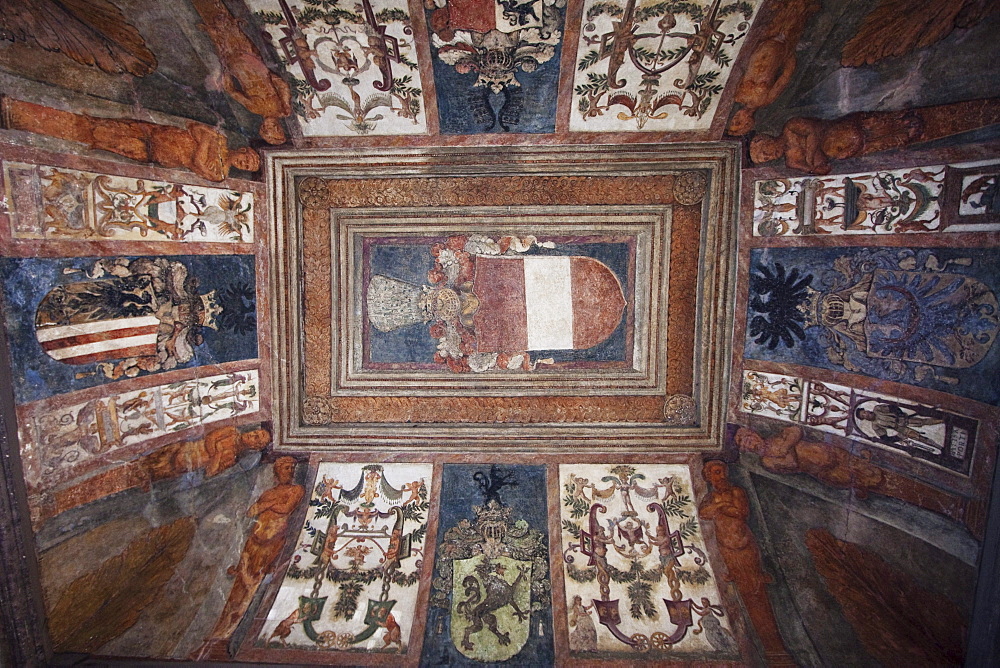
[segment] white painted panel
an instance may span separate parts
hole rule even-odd
[[[529,350],[573,349],[573,319],[571,265],[570,257],[544,257],[523,257],[524,267],[527,338]]]

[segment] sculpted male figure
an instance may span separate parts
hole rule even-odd
[[[965,522],[965,500],[908,476],[883,469],[866,460],[831,445],[804,440],[803,430],[797,426],[790,426],[767,439],[747,428],[741,428],[736,432],[735,441],[742,451],[760,455],[762,464],[766,469],[778,473],[805,473],[825,484],[835,487],[853,490],[859,498],[865,498],[871,492],[896,498],[906,502]]]
[[[751,159],[756,165],[783,157],[787,166],[815,175],[825,175],[831,172],[831,160],[845,159],[879,151],[903,147],[921,137],[922,124],[919,117],[911,111],[897,112],[880,112],[853,114],[834,120],[796,117],[787,121],[779,138],[763,134],[755,136],[750,145]]]
[[[699,517],[715,522],[718,544],[729,573],[730,580],[736,583],[741,592],[758,594],[766,591],[764,586],[772,581],[762,570],[759,550],[755,539],[747,523],[750,508],[746,492],[728,480],[728,467],[723,461],[711,460],[703,466],[703,477],[713,488],[699,506]]]
[[[0,127],[30,132],[86,144],[92,148],[112,152],[140,162],[153,163],[163,167],[187,169],[210,181],[221,181],[227,178],[231,168],[254,172],[260,170],[260,158],[252,148],[246,148],[230,151],[224,134],[207,125],[189,120],[185,128],[130,119],[103,118],[63,111],[2,96],[0,100]]]
[[[699,505],[699,517],[714,522],[719,550],[729,574],[729,580],[733,582],[738,590],[764,648],[768,666],[792,666],[796,663],[787,652],[779,632],[767,591],[766,586],[772,580],[763,570],[759,548],[747,522],[751,510],[746,492],[728,479],[728,465],[721,460],[710,460],[703,465],[702,476],[712,489]]]
[[[260,137],[270,144],[283,144],[286,140],[286,135],[279,120],[292,114],[290,88],[281,77],[270,71],[264,63],[257,49],[241,30],[240,23],[219,0],[193,0],[193,4],[203,20],[201,26],[213,41],[223,68],[221,84],[226,93],[249,111],[264,118],[258,132]]]
[[[290,516],[302,501],[305,491],[303,486],[292,482],[296,463],[293,457],[279,457],[273,465],[276,485],[263,493],[247,511],[247,516],[256,518],[237,564],[226,571],[236,578],[225,605],[206,645],[213,640],[225,640],[233,633],[247,609],[257,588],[264,577],[274,566],[284,546],[289,526]]]
[[[137,460],[126,462],[43,497],[43,501],[33,511],[36,515],[35,521],[40,522],[58,514],[108,496],[136,488],[149,492],[151,483],[176,477],[189,472],[203,470],[206,478],[215,476],[234,466],[240,455],[251,450],[262,451],[271,441],[270,431],[263,428],[242,432],[231,426],[211,430],[201,439],[168,444]]]
[[[168,479],[193,471],[204,470],[205,477],[212,477],[234,466],[240,455],[251,450],[260,451],[270,442],[271,436],[268,430],[261,428],[241,433],[236,427],[228,426],[215,429],[207,433],[203,439],[167,445],[142,460],[143,467],[147,470],[152,481]]]
[[[1000,122],[1000,97],[896,111],[854,113],[835,119],[793,117],[786,122],[780,136],[757,134],[750,143],[751,161],[756,165],[784,158],[786,166],[816,175],[828,175],[832,168],[832,161],[846,159],[892,149],[902,148],[914,143],[933,140],[988,126]]]
[[[820,7],[818,0],[787,0],[782,2],[771,18],[750,56],[746,70],[736,90],[734,101],[742,106],[732,115],[727,131],[730,135],[741,136],[751,131],[755,126],[754,115],[757,110],[771,104],[788,85],[797,65],[796,49],[807,21]]]
[[[882,470],[866,461],[834,446],[803,440],[803,430],[797,426],[789,426],[773,436],[765,439],[750,429],[742,427],[735,434],[736,443],[742,451],[760,454],[763,467],[777,473],[805,473],[830,486],[855,490],[862,499],[870,492],[880,490],[885,481],[885,475]]]

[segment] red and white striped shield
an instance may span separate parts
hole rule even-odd
[[[40,325],[36,327],[37,339],[47,354],[54,359],[67,364],[79,365],[135,357],[157,355],[157,334],[160,323],[155,315],[117,318],[64,325]]]
[[[510,352],[542,350],[588,349],[607,339],[619,325],[627,302],[617,277],[608,266],[590,257],[542,256],[522,257],[477,257],[473,290],[480,303],[473,322],[479,352]]]

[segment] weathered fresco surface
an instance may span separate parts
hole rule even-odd
[[[561,465],[560,473],[562,544],[570,651],[581,658],[670,657],[675,660],[738,660],[739,651],[719,594],[719,586],[702,538],[688,467],[684,465],[594,465]]]
[[[819,655],[841,665],[859,665],[888,659],[922,665],[959,665],[973,592],[975,541],[925,513],[909,515],[911,520],[901,523],[897,507],[884,516],[875,501],[847,500],[844,492],[829,494],[819,484],[812,485],[793,478],[753,474],[748,477],[758,505],[753,518],[756,533],[767,547],[778,585],[771,587],[777,615],[786,619],[792,609],[799,609],[803,626],[784,625],[782,630],[788,645],[800,662]],[[890,525],[884,518],[897,517]]]
[[[798,68],[782,92],[758,117],[758,130],[779,133],[783,124],[793,116],[826,118],[864,111],[918,107],[1000,95],[997,81],[981,67],[982,54],[994,52],[996,31],[1000,25],[1000,15],[990,10],[968,12],[964,20],[955,18],[965,3],[947,2],[942,14],[932,14],[928,7],[919,2],[871,3],[860,0],[850,0],[833,4],[825,3],[809,24],[806,37],[799,43]]]
[[[218,127],[245,146],[257,133],[260,119],[226,94],[221,59],[209,33],[197,27],[201,18],[191,3],[160,3],[155,5],[126,7],[128,18],[114,16],[123,10],[112,2],[80,8],[79,13],[47,14],[41,5],[25,2],[26,13],[8,15],[15,24],[7,24],[15,37],[0,47],[0,72],[6,95],[29,97],[41,104],[55,100],[75,100],[66,107],[107,117],[127,115],[129,110],[142,109],[145,117],[166,115]]]
[[[249,452],[238,458],[235,464],[208,477],[203,469],[188,471],[160,468],[160,477],[145,491],[138,489],[125,491],[64,513],[46,523],[37,535],[43,588],[49,613],[49,628],[60,651],[84,651],[123,656],[184,659],[195,649],[216,621],[229,587],[226,570],[239,550],[250,523],[245,510],[270,483],[271,476],[257,452]]]
[[[874,248],[840,249],[771,248],[751,251],[751,269],[747,337],[744,352],[745,358],[798,364],[840,370],[942,390],[992,404],[1000,402],[1000,394],[992,379],[998,371],[1000,347],[994,345],[1000,325],[995,267],[1000,257],[994,249],[912,248]]]
[[[553,639],[546,503],[546,478],[544,466],[444,465],[434,574],[421,665],[517,665],[526,661],[547,665],[553,662]]]
[[[0,233],[5,255],[0,261],[10,386],[16,406],[21,462],[38,544],[50,630],[58,650],[183,660],[200,647],[216,622],[231,586],[225,575],[251,523],[245,511],[270,485],[272,474],[259,464],[262,452],[271,442],[270,424],[260,424],[266,383],[258,362],[262,331],[257,322],[258,271],[254,245],[260,223],[255,184],[231,182],[214,187],[188,184],[190,175],[90,161],[75,162],[53,154],[15,148],[3,161],[4,215]]]
[[[174,0],[159,3],[6,1],[0,20],[0,297],[11,373],[0,359],[18,439],[1,455],[20,466],[39,560],[47,626],[57,652],[136,658],[374,665],[628,665],[670,660],[771,665],[962,665],[1000,426],[1000,313],[998,5],[966,0],[785,0],[636,2],[632,0]],[[440,439],[398,455],[292,458],[272,423],[270,312],[285,305],[269,277],[297,285],[291,257],[306,263],[302,330],[301,429],[381,423],[392,439],[438,422]],[[737,204],[707,196],[725,175],[685,156],[674,172],[622,165],[629,146],[686,137],[743,142],[742,211],[717,232],[738,237],[735,272],[706,288],[715,258],[700,217]],[[344,147],[355,162],[294,192],[290,219],[267,221],[260,148]],[[558,454],[514,437],[490,455],[459,450],[471,422],[506,436],[519,420],[548,426],[590,422],[608,436],[584,454]],[[631,428],[692,429],[714,411],[733,424],[695,455],[623,452]],[[567,170],[538,162],[519,172],[504,155],[473,176],[457,165],[485,147],[510,144],[523,156],[546,144],[594,151]],[[331,215],[392,218],[408,206],[413,226],[370,234],[355,256],[332,256]],[[732,347],[728,406],[697,400],[699,354]],[[619,290],[574,301],[573,265],[595,261]],[[302,223],[304,244],[270,269],[269,244]],[[399,147],[400,171],[362,174],[374,148]],[[358,271],[340,303],[328,294],[342,261]],[[455,147],[455,161],[415,168],[425,147]],[[465,222],[429,228],[446,207],[476,207]],[[641,216],[663,231],[643,265]],[[534,314],[554,312],[556,282],[573,307],[533,328]],[[550,287],[540,311],[529,308],[527,277]],[[708,313],[708,295],[733,291],[737,308]],[[714,317],[724,332],[701,348],[697,327]],[[555,220],[546,230],[524,223],[528,206]],[[574,336],[583,324],[607,326],[585,347]],[[356,333],[357,351],[330,348],[344,332]],[[576,231],[554,232],[561,216],[585,220]],[[630,382],[647,394],[612,397]]]

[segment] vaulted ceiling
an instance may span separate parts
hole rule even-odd
[[[281,663],[603,665],[672,660],[787,665],[963,661],[1000,430],[998,307],[1000,80],[995,74],[1000,11],[988,0],[359,0],[0,0],[0,269],[6,352],[3,406],[5,565],[21,550],[32,557],[5,576],[3,618],[31,621],[4,629],[5,660],[32,664],[60,654]],[[518,587],[517,567],[532,581],[516,599],[535,612],[501,614],[524,653],[512,654],[452,603],[480,577]],[[119,314],[98,317],[86,308],[114,293]]]

